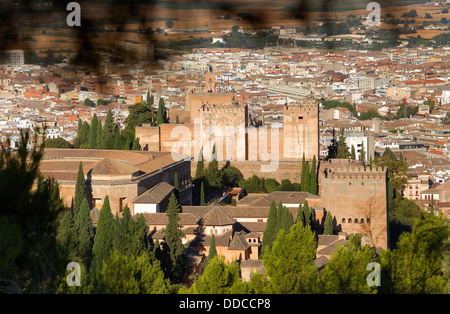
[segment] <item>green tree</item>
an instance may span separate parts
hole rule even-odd
[[[336,158],[349,158],[350,156],[349,148],[347,144],[346,143],[346,138],[344,134],[344,129],[341,129],[340,134],[338,138],[337,145],[337,154]]]
[[[74,222],[72,214],[70,211],[66,211],[60,220],[57,230],[56,237],[57,242],[63,251],[65,256],[68,260],[73,260],[76,258],[77,240],[76,242],[77,236],[77,231],[74,225]]]
[[[368,286],[367,281],[368,272],[367,267],[368,264],[377,260],[376,251],[368,246],[358,247],[352,246],[350,241],[344,245],[339,245],[328,263],[324,268],[318,281],[318,289],[320,293],[337,294],[369,294],[377,292],[377,286]]]
[[[306,166],[305,153],[303,152],[302,160],[301,165],[301,185],[302,191],[306,191],[306,182],[307,170]]]
[[[280,191],[280,183],[276,180],[272,178],[266,178],[264,182],[264,187],[267,192],[267,193],[271,193],[276,191]]]
[[[141,148],[140,144],[139,143],[140,139],[139,138],[135,138],[133,141],[132,145],[131,150],[140,150]]]
[[[79,165],[77,174],[77,178],[75,186],[75,190],[73,204],[73,214],[75,218],[75,220],[80,209],[82,203],[85,198],[87,198],[86,183],[85,177],[84,175],[82,162],[80,162]]]
[[[204,176],[205,167],[204,165],[203,152],[203,148],[201,148],[199,154],[199,156],[196,169],[195,178],[198,179]]]
[[[231,166],[227,166],[222,169],[222,177],[223,185],[226,186],[230,187],[234,187],[238,186],[240,180],[244,178],[242,173],[238,168]]]
[[[97,107],[100,106],[106,105],[106,102],[102,99],[101,98],[97,100]]]
[[[89,138],[90,126],[87,121],[84,121],[81,126],[80,131],[77,135],[76,144],[75,146],[78,148],[85,149],[89,148],[89,142],[88,144]]]
[[[115,140],[116,126],[114,122],[114,119],[113,114],[111,110],[108,110],[102,132],[103,142],[103,147],[101,148],[108,149],[114,149],[115,144]]]
[[[113,249],[114,243],[114,235],[115,221],[113,216],[111,212],[109,197],[106,195],[102,206],[97,224],[96,235],[95,233],[92,255],[93,255],[92,264],[94,271],[98,271],[101,269],[102,263],[111,253]]]
[[[212,259],[218,255],[217,252],[215,242],[215,236],[216,235],[212,234],[210,242],[210,245],[208,255],[205,260],[203,264],[203,268],[206,268],[208,264]]]
[[[356,152],[354,146],[355,145],[351,145],[351,152],[350,157],[352,160],[356,160]]]
[[[290,228],[294,223],[294,220],[292,215],[286,206],[282,206],[281,217],[280,225],[280,229],[284,229],[287,234],[289,232]]]
[[[31,140],[29,132],[21,132],[17,151],[0,150],[0,274],[0,293],[52,293],[56,290],[57,277],[66,267],[66,259],[62,257],[56,237],[58,225],[58,219],[63,215],[64,205],[59,196],[59,190],[57,182],[53,180],[44,180],[39,173],[39,167],[43,152],[42,145],[28,151],[27,144]]]
[[[297,223],[304,227],[306,225],[305,222],[305,216],[302,203],[301,205],[300,203],[298,209],[297,213],[296,222]]]
[[[76,238],[75,236],[77,246],[76,249],[77,255],[85,265],[89,265],[91,259],[92,251],[94,236],[94,232],[90,215],[90,210],[88,202],[86,198],[84,198],[81,204],[81,206],[74,223],[74,227],[76,231]]]
[[[364,141],[361,146],[361,148],[359,156],[359,161],[361,161],[362,162],[364,167],[366,166],[366,154],[364,145]]]
[[[277,210],[275,201],[274,198],[271,202],[269,210],[268,217],[264,231],[263,236],[261,248],[261,254],[263,254],[267,251],[270,251],[272,247],[273,241],[275,241],[276,237],[277,223]]]
[[[265,253],[263,259],[263,263],[266,269],[267,274],[270,279],[270,284],[274,293],[285,294],[312,293],[314,289],[318,276],[317,268],[314,261],[315,257],[317,244],[314,233],[308,228],[303,227],[299,224],[294,224],[288,233],[281,229],[276,240],[273,244],[272,250]]]
[[[88,139],[90,149],[94,149],[97,148],[97,138],[98,120],[97,115],[94,113],[91,123],[89,135],[89,141]]]
[[[149,106],[147,101],[147,105],[143,103],[140,103],[129,107],[129,114],[125,120],[124,124],[126,125],[126,129],[132,131],[134,137],[134,131],[136,126],[143,124],[149,124],[153,126],[156,126],[155,120],[155,116],[154,112],[153,107]]]
[[[401,235],[396,249],[383,251],[380,255],[382,277],[381,278],[382,283],[381,287],[383,293],[400,293],[417,294],[444,293],[447,283],[443,275],[442,269],[443,261],[442,247],[449,236],[449,227],[444,218],[433,215],[428,215],[424,220],[416,220],[411,232],[406,232]]]
[[[168,208],[166,214],[168,217],[168,223],[163,231],[164,235],[164,240],[168,248],[168,252],[171,259],[171,267],[169,271],[169,277],[173,283],[177,283],[181,282],[185,273],[187,264],[186,257],[184,253],[184,246],[182,243],[182,239],[184,235],[179,224],[180,219],[179,214],[180,210],[179,205],[174,193],[170,196]]]
[[[381,118],[381,116],[378,111],[371,109],[372,110],[368,110],[361,113],[358,117],[359,120],[371,120],[375,118]]]
[[[200,206],[204,206],[205,204],[205,200],[204,187],[204,183],[202,180],[201,184],[200,197]]]
[[[324,230],[323,234],[326,235],[332,235],[334,234],[333,227],[333,220],[332,216],[330,212],[327,212],[324,223]]]
[[[418,110],[418,106],[411,107],[404,104],[405,105],[400,105],[400,106],[396,113],[394,117],[394,119],[400,119],[405,117],[408,118],[412,115],[417,114]],[[405,113],[405,107],[406,109],[406,116]]]
[[[271,289],[269,278],[265,275],[262,274],[258,271],[254,272],[252,272],[250,276],[250,280],[247,285],[248,293],[253,294],[272,294],[273,292]]]
[[[245,285],[242,281],[239,274],[240,271],[239,264],[235,262],[230,263],[226,263],[223,256],[216,256],[210,260],[203,273],[197,281],[193,284],[189,290],[190,293],[199,294],[239,294],[245,292]]]
[[[160,98],[158,106],[158,109],[156,119],[156,124],[159,125],[166,122],[166,112],[165,103],[163,98]]]
[[[328,147],[328,158],[336,158],[338,151],[337,141],[335,135],[335,129],[333,128],[331,144]]]
[[[85,98],[84,102],[84,106],[87,106],[91,107],[93,103],[92,102],[89,98]]]
[[[265,192],[265,190],[264,186],[265,180],[262,179],[255,175],[254,175],[246,180],[242,180],[239,182],[239,186],[243,188],[244,188],[247,193],[258,193]]]
[[[309,193],[317,195],[318,193],[318,183],[317,172],[316,157],[314,154],[311,167],[310,180],[310,188]]]
[[[290,180],[288,179],[284,179],[281,181],[281,185],[279,186],[279,190],[282,191],[294,191],[294,187]],[[265,182],[266,184],[266,179]],[[266,185],[265,183],[264,185]]]
[[[435,109],[436,101],[432,99],[428,99],[424,101],[423,104],[428,106],[430,111]]]
[[[99,118],[96,133],[96,148],[99,149],[103,149],[104,144],[103,133],[103,128],[101,120]]]
[[[222,175],[218,168],[218,163],[216,153],[216,147],[214,144],[213,148],[211,161],[208,164],[205,176],[209,188],[213,191],[219,191],[222,187]]]
[[[109,256],[104,261],[101,270],[97,273],[95,278],[89,288],[91,293],[112,294],[167,294],[170,290],[170,284],[169,280],[164,278],[164,274],[160,266],[158,261],[152,261],[146,253],[136,256],[122,254],[114,249]]]
[[[46,139],[45,142],[45,148],[73,148],[73,145],[64,139],[60,137],[58,138],[50,139]]]

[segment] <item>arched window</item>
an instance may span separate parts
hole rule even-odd
[[[346,219],[344,218],[342,218],[342,223],[345,223],[346,221]]]
[[[354,223],[358,223],[358,219],[356,218],[355,217]]]
[[[364,224],[364,218],[361,218],[361,219],[360,223]]]
[[[370,223],[370,218],[367,218],[367,223]]]
[[[350,217],[348,220],[348,223],[352,223],[352,219]]]

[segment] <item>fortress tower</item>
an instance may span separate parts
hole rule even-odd
[[[334,223],[336,232],[357,233],[363,234],[363,244],[367,243],[384,249],[389,248],[388,223],[388,199],[387,186],[388,181],[387,170],[364,168],[361,163],[350,162],[346,160],[334,159],[329,162],[321,164],[319,176],[320,186],[320,193],[322,200],[322,205],[335,219]]]
[[[294,104],[286,105],[283,111],[282,153],[282,157],[281,160],[286,160],[297,161],[302,159],[304,152],[306,160],[312,160],[314,155],[318,158],[319,156],[319,112],[317,103],[304,102],[300,104]]]
[[[204,158],[209,161],[214,144],[216,145],[216,152],[219,160],[238,160],[242,161],[247,160],[247,156],[246,152],[247,144],[246,129],[248,125],[248,107],[243,105],[227,104],[203,104],[200,110],[201,116],[202,142]]]

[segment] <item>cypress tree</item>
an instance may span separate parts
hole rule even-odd
[[[306,191],[306,166],[305,153],[303,153],[301,171],[301,189],[302,191]]]
[[[202,180],[201,184],[200,197],[200,206],[204,206],[205,204],[204,186],[204,182]]]
[[[87,198],[86,187],[86,183],[83,171],[82,162],[80,162],[78,171],[77,175],[77,179],[75,187],[75,192],[73,206],[73,214],[75,218],[74,219],[76,220],[77,215],[80,209],[83,199]]]
[[[122,241],[124,240],[122,229],[122,225],[117,212],[114,219],[113,232],[113,249],[119,251],[117,252],[122,252],[123,245]]]
[[[63,249],[67,259],[72,261],[76,256],[75,249],[76,251],[76,231],[72,215],[69,211],[66,211],[60,220],[56,235],[56,239],[62,249]]]
[[[273,236],[274,242],[277,238],[277,236],[280,229],[282,229],[283,226],[282,226],[284,207],[281,201],[279,201],[277,211],[276,225],[275,230]]]
[[[335,134],[335,130],[333,127],[332,135],[332,139],[331,143],[328,147],[328,158],[337,158],[337,153],[338,149],[337,146],[337,142]]]
[[[184,252],[184,246],[182,243],[182,238],[184,235],[179,224],[180,219],[179,214],[180,210],[179,205],[174,193],[172,193],[169,200],[168,210],[167,210],[166,214],[168,217],[168,222],[165,229],[163,230],[165,243],[166,243],[171,261],[171,268],[169,272],[169,277],[172,282],[176,283],[181,282],[182,279],[186,270],[187,263],[186,262]]]
[[[214,190],[219,190],[222,186],[222,179],[220,171],[219,173],[217,157],[216,148],[215,143],[213,147],[211,160],[208,164],[206,172],[206,177],[208,185],[208,186]]]
[[[351,148],[351,152],[350,156],[352,160],[356,160],[356,153],[354,145],[352,143]]]
[[[301,224],[301,226],[305,227],[305,216],[302,204],[299,204],[297,215],[296,222],[297,223]]]
[[[332,216],[330,212],[327,212],[326,217],[324,223],[324,230],[323,234],[326,235],[333,235],[333,221]]]
[[[92,267],[97,270],[101,269],[102,261],[109,256],[113,249],[114,231],[114,225],[115,223],[113,215],[112,215],[108,196],[106,196],[101,209],[99,219],[98,218],[96,233],[94,238]]]
[[[82,118],[79,118],[77,124],[77,137],[74,142],[74,147],[76,148],[80,148],[81,144],[80,143],[80,136],[83,123],[81,119]]]
[[[166,114],[165,103],[163,98],[160,98],[158,106],[157,116],[157,120],[156,122],[158,127],[161,124],[166,122]]]
[[[133,220],[131,217],[130,211],[128,207],[129,206],[125,206],[123,214],[125,215],[128,211],[130,219],[129,230],[130,230],[129,234],[131,235],[128,246],[125,242],[125,249],[127,249],[131,255],[139,255],[145,252],[149,252],[149,243],[148,234],[149,228],[146,222],[145,218],[143,214],[138,214]]]
[[[141,147],[139,143],[140,139],[139,138],[135,138],[133,141],[132,146],[132,150],[140,150]]]
[[[311,178],[310,167],[309,163],[306,164],[305,175],[305,187],[304,191],[306,192],[310,192]]]
[[[215,256],[217,256],[217,254],[215,242],[215,237],[213,233],[211,238],[209,251],[208,258],[211,259]]]
[[[146,100],[145,103],[147,108],[150,109],[151,109],[151,104],[152,106],[150,92],[148,89]]]
[[[100,119],[98,121],[97,129],[96,142],[97,140],[96,148],[98,149],[102,149],[104,148],[103,131],[102,123]]]
[[[104,142],[104,148],[107,149],[114,149],[115,140],[115,136],[116,126],[114,122],[114,118],[111,110],[108,110],[108,112],[106,116],[105,121],[102,132],[102,134]]]
[[[318,193],[317,171],[316,158],[316,156],[314,155],[311,168],[310,181],[310,193],[313,194],[317,195]]]
[[[305,226],[311,226],[312,224],[311,214],[311,210],[309,206],[307,201],[305,199],[303,206],[303,211],[305,219]]]
[[[339,137],[337,143],[337,154],[336,158],[349,158],[350,156],[349,148],[347,144],[346,143],[346,138],[344,134],[344,129],[341,129]]]
[[[275,241],[274,236],[276,228],[277,220],[277,212],[275,200],[273,199],[270,205],[267,222],[266,225],[263,235],[262,246],[262,254],[271,250],[273,242]]]
[[[197,164],[195,176],[196,179],[198,179],[203,176],[204,176],[204,167],[203,152],[203,148],[201,148],[199,154],[199,158]]]
[[[79,144],[79,148],[84,149],[90,148],[89,147],[89,140],[90,126],[88,122],[86,121],[85,120],[82,124],[80,131],[77,136],[77,143]]]
[[[290,228],[293,224],[293,217],[289,210],[286,206],[283,206],[282,212],[281,229],[282,229],[287,233],[289,233]]]
[[[84,198],[81,205],[80,210],[76,218],[75,223],[75,228],[77,231],[77,254],[81,259],[85,265],[89,264],[91,258],[94,234],[92,223],[90,215],[90,210],[88,202],[86,198]]]
[[[119,129],[117,126],[115,134],[115,138],[114,149],[117,150],[121,150],[121,138]]]
[[[94,113],[91,123],[89,134],[89,147],[90,149],[94,149],[97,148],[97,137],[98,119],[96,113]]]
[[[362,162],[364,167],[366,167],[366,154],[364,144],[363,142],[362,144],[359,156],[359,161],[361,161]]]

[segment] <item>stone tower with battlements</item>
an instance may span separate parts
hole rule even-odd
[[[214,145],[216,145],[217,160],[226,160],[243,161],[247,159],[247,152],[246,154],[247,144],[246,129],[248,126],[248,108],[246,105],[232,104],[203,104],[200,110],[201,116],[202,144],[204,157],[208,161],[212,156],[212,150]]]
[[[335,232],[355,233],[359,233],[363,235],[363,244],[365,243],[386,249],[389,248],[388,219],[388,195],[387,191],[388,181],[387,170],[375,169],[370,170],[369,166],[363,167],[362,163],[340,159],[333,159],[328,162],[321,163],[319,174],[319,185],[320,189],[319,193],[322,199],[322,205],[334,218],[334,224]]]
[[[312,160],[314,155],[318,158],[319,156],[319,132],[318,103],[306,101],[305,102],[285,105],[283,112],[282,148],[282,156],[281,160],[297,160],[297,161],[302,159],[304,152],[306,160]]]

